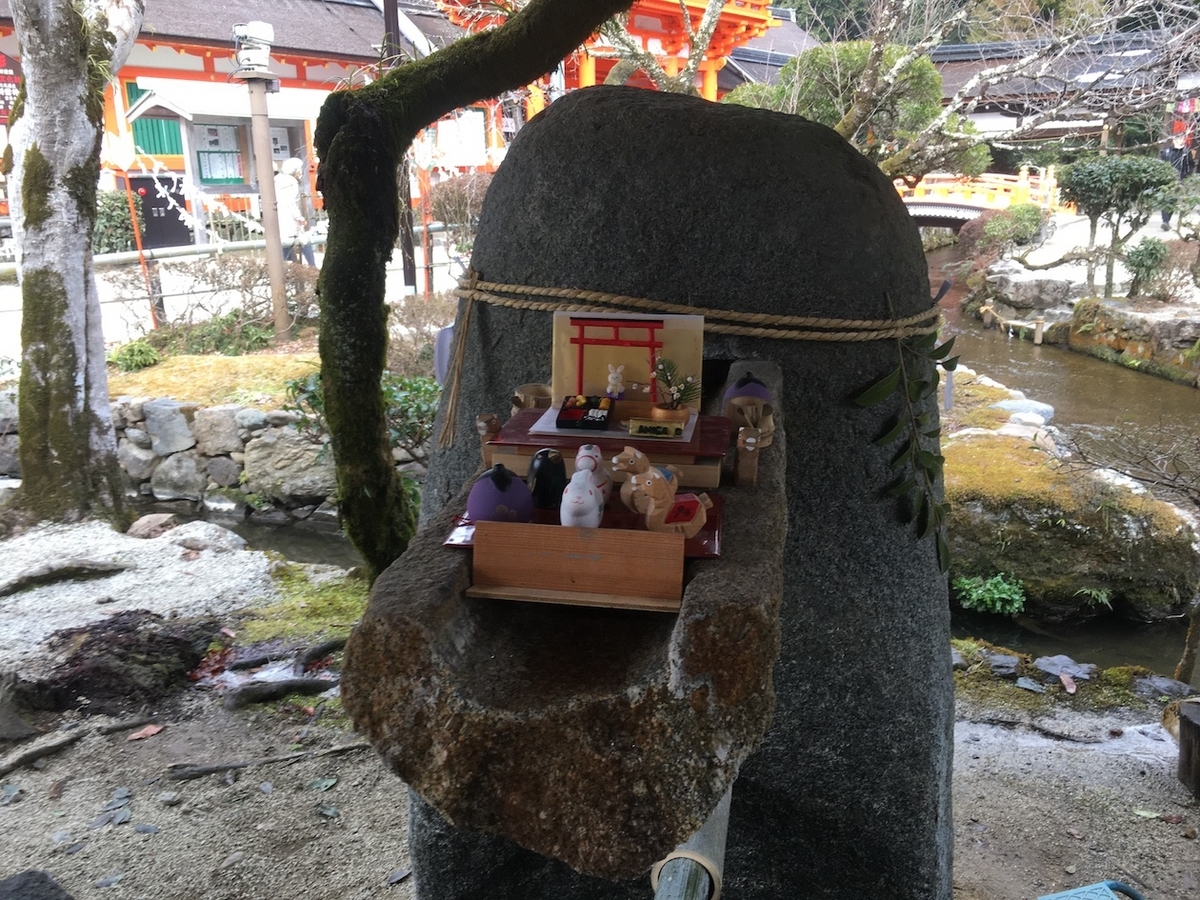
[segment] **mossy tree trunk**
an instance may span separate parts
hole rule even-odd
[[[92,241],[106,85],[130,52],[141,24],[142,0],[12,0],[11,6],[25,76],[10,128],[10,149],[4,163],[12,186],[10,199],[22,296],[22,363],[19,387],[19,454],[22,477],[19,506],[37,520],[75,521],[92,515],[120,523],[125,520],[124,495],[109,404],[101,317],[92,261]]]
[[[403,155],[419,130],[455,108],[523,86],[551,70],[608,18],[631,5],[632,0],[534,0],[499,28],[467,37],[419,61],[400,66],[367,88],[330,94],[321,111],[314,146],[321,161],[319,184],[329,216],[327,247],[320,277],[322,386],[338,476],[339,506],[345,531],[364,558],[373,578],[403,552],[415,528],[415,516],[405,496],[390,453],[380,385],[387,345],[387,313],[384,300],[385,269],[398,235],[400,216],[398,172]]]

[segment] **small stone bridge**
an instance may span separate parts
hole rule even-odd
[[[1051,212],[1058,210],[1057,183],[1052,166],[1043,173],[1031,175],[1027,166],[1017,176],[988,173],[974,178],[949,174],[929,174],[913,187],[900,180],[894,183],[912,217],[920,226],[950,228],[957,232],[962,225],[990,209],[1002,209],[1015,204],[1034,203]]]

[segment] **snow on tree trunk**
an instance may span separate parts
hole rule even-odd
[[[74,521],[93,514],[116,521],[124,517],[123,491],[109,404],[101,317],[93,266],[92,249],[105,88],[133,45],[144,12],[141,0],[10,0],[15,29],[21,47],[24,79],[10,128],[9,182],[12,219],[18,252],[18,273],[22,294],[22,366],[19,386],[20,462],[23,480],[19,504],[38,519]]]

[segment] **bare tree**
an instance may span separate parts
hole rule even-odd
[[[38,519],[75,521],[91,514],[118,521],[123,517],[123,491],[109,404],[101,317],[92,262],[92,249],[105,88],[128,55],[140,28],[143,0],[11,0],[15,31],[21,46],[24,81],[14,109],[6,167],[13,190],[10,198],[23,306],[21,377],[19,382],[20,462],[23,478],[18,504]]]
[[[875,111],[892,102],[897,91],[901,89],[903,72],[916,60],[929,54],[933,48],[941,44],[947,31],[965,18],[965,10],[950,11],[939,21],[924,20],[929,26],[927,31],[908,44],[907,49],[885,65],[887,48],[897,45],[905,31],[911,27],[915,15],[925,9],[915,0],[883,0],[874,12],[867,63],[858,80],[851,104],[834,129],[844,137],[849,138],[859,132]],[[949,116],[942,116],[943,123],[950,121]],[[888,173],[885,159],[884,172]]]
[[[708,0],[703,14],[694,29],[687,4],[680,0],[681,19],[685,29],[688,52],[685,64],[674,74],[669,73],[658,58],[644,46],[629,29],[630,11],[617,15],[600,27],[600,34],[614,46],[614,54],[619,60],[606,79],[606,84],[623,83],[638,71],[643,71],[660,91],[696,94],[696,76],[710,44],[725,4],[724,0]]]
[[[1181,100],[1180,77],[1200,66],[1200,19],[1191,0],[1110,0],[1065,22],[1033,16],[1021,18],[1023,39],[1012,44],[1012,58],[978,69],[952,94],[940,118],[901,153],[918,154],[939,137],[939,130],[951,116],[966,116],[984,108],[1012,115],[1014,125],[991,135],[991,143],[1001,145],[1039,139],[1053,126],[1055,134],[1070,138],[1095,129],[1097,121],[1103,121],[1106,136],[1117,122],[1148,112],[1159,114],[1166,104]]]
[[[1006,5],[1003,17],[991,26],[1005,31],[997,37],[1013,37],[1008,58],[967,57],[959,61],[967,72],[934,118],[919,131],[908,136],[878,162],[884,173],[896,177],[926,170],[954,152],[982,143],[986,137],[967,124],[971,114],[990,111],[1011,118],[1012,125],[985,135],[994,146],[1015,145],[1053,135],[1067,138],[1095,132],[1098,122],[1104,123],[1106,136],[1118,122],[1138,114],[1160,113],[1165,104],[1180,100],[1180,75],[1200,68],[1200,19],[1191,0],[1104,0],[1065,20],[1022,11],[1021,5]],[[967,7],[931,0],[881,0],[872,11],[866,37],[872,46],[867,65],[855,73],[855,91],[835,129],[852,142],[881,110],[895,104],[897,92],[904,90],[904,73],[914,60],[926,56],[969,23]],[[908,49],[888,58],[887,48],[899,45]]]
[[[683,0],[679,0],[679,13],[684,32],[683,42],[687,48],[687,57],[677,71],[671,72],[660,58],[648,49],[629,27],[631,12],[620,12],[602,24],[597,31],[608,45],[592,45],[588,52],[597,57],[617,60],[604,81],[608,84],[624,84],[641,70],[660,91],[696,94],[696,78],[719,22],[726,0],[706,0],[705,8],[699,20],[693,24],[691,10]],[[508,16],[527,6],[531,0],[511,0],[503,5],[486,0],[473,0],[457,12],[458,19],[474,29],[480,29],[504,22]]]

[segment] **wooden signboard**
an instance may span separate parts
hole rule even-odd
[[[467,589],[467,596],[637,610],[679,611],[683,585],[684,540],[682,535],[606,528],[593,529],[531,524],[480,522],[475,525],[472,587]]]

